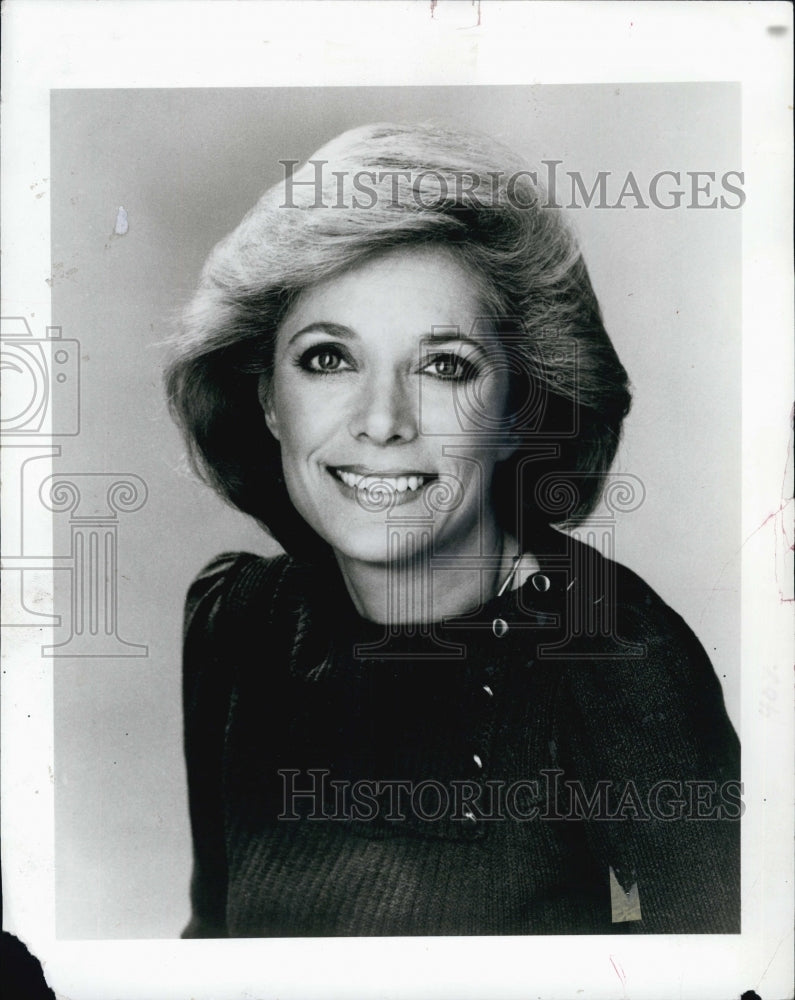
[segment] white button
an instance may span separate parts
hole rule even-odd
[[[476,764],[478,768],[482,768],[482,761],[478,754],[473,754],[473,759]]]
[[[507,623],[502,618],[496,618],[493,622],[492,626],[495,637],[500,638],[504,636],[508,631],[509,628]]]
[[[532,578],[532,583],[536,590],[540,592],[545,592],[549,590],[551,585],[549,578],[543,574],[537,573]]]
[[[483,685],[483,690],[491,697],[493,697],[493,690],[487,685]]]

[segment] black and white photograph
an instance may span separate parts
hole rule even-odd
[[[74,4],[129,61],[91,48],[97,71],[82,70],[65,44],[48,76],[27,85],[36,107],[12,103],[8,122],[36,162],[4,146],[4,203],[11,262],[3,296],[4,594],[3,842],[4,928],[37,955],[56,997],[619,996],[783,997],[792,972],[791,658],[792,606],[791,149],[776,114],[749,144],[754,88],[784,101],[792,11],[774,2],[730,17],[730,4],[577,4],[513,4],[443,0],[433,3]],[[695,48],[660,56],[654,31],[688,21],[696,34],[723,30],[728,68],[745,25],[777,71],[692,69]],[[42,14],[25,1],[4,16],[26,41]],[[578,58],[596,30],[616,66]],[[25,197],[29,205],[28,244],[13,245]],[[134,38],[152,46],[152,67],[131,56]],[[187,29],[149,39],[146,25]],[[538,69],[520,63],[525,36]],[[171,77],[156,58],[174,49]],[[26,93],[14,70],[10,96]]]

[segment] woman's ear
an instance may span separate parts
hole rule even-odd
[[[264,415],[267,427],[276,440],[280,440],[279,426],[275,411],[273,404],[273,397],[271,380],[268,374],[265,373],[259,376],[258,385],[258,399]]]

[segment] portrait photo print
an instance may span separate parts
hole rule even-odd
[[[744,810],[740,762],[741,223],[746,194],[741,152],[741,87],[730,82],[523,86],[54,90],[51,97],[52,328],[4,327],[4,342],[69,376],[53,389],[52,422],[61,447],[45,477],[28,462],[22,488],[53,522],[57,625],[53,630],[56,926],[59,939],[336,936],[740,933],[739,822]]]

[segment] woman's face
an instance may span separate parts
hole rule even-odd
[[[272,378],[261,382],[260,396],[269,429],[280,443],[285,482],[294,507],[341,558],[383,563],[400,552],[411,558],[430,525],[435,553],[492,552],[497,533],[490,497],[494,465],[513,451],[504,438],[495,445],[494,431],[506,417],[508,378],[503,351],[483,320],[477,277],[441,248],[403,248],[385,253],[304,291],[278,329]]]

